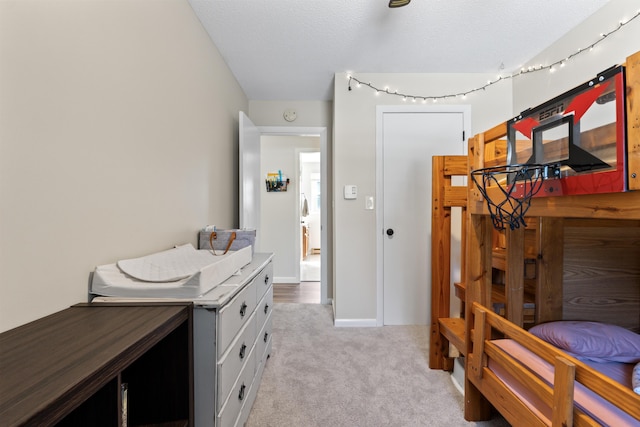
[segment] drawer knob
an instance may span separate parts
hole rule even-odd
[[[240,388],[238,398],[241,402],[244,398],[245,389],[246,387],[244,383],[243,383]]]
[[[243,317],[244,317],[246,313],[247,305],[245,302],[243,302],[240,309],[240,316]]]
[[[246,348],[247,346],[243,343],[240,349],[239,356],[239,357],[241,360],[244,359],[245,355]]]
[[[269,334],[267,333],[269,332],[265,332],[264,337],[263,339],[265,343],[267,342]]]
[[[269,306],[268,304],[265,304],[264,311],[265,314],[267,314]]]

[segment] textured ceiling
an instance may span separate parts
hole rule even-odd
[[[333,96],[333,77],[335,72],[372,73],[483,73],[498,72],[503,64],[505,71],[513,71],[550,45],[605,4],[609,0],[414,0],[404,8],[388,9],[388,0],[189,0],[192,7],[250,100],[331,100]]]

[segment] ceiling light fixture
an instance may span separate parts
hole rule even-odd
[[[395,8],[405,6],[410,3],[411,0],[390,0],[389,4],[389,8]]]

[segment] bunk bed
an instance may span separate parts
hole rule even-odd
[[[616,363],[603,363],[601,369],[596,362],[587,364],[516,326],[478,303],[473,304],[474,323],[473,336],[474,350],[468,357],[468,379],[499,411],[513,425],[567,426],[596,425],[619,426],[640,425],[640,398],[629,386],[634,364]],[[491,339],[497,331],[503,339]]]
[[[496,408],[510,424],[539,426],[640,425],[640,396],[630,387],[634,368],[640,372],[640,350],[632,350],[626,364],[619,361],[600,364],[569,347],[564,348],[542,332],[539,326],[590,321],[636,333],[640,332],[640,114],[640,52],[628,57],[625,66],[626,122],[625,173],[626,191],[533,198],[526,214],[528,220],[535,218],[536,248],[533,300],[527,306],[526,264],[527,242],[526,227],[507,228],[503,233],[505,250],[500,254],[496,252],[494,224],[481,191],[468,179],[466,201],[458,203],[466,211],[463,226],[463,282],[455,285],[456,294],[463,302],[459,316],[449,314],[449,293],[448,246],[441,244],[451,233],[446,211],[451,206],[448,174],[444,165],[453,161],[442,158],[437,171],[434,158],[434,172],[443,190],[434,193],[434,208],[432,242],[446,250],[432,260],[432,303],[430,368],[451,370],[450,343],[465,357],[465,419],[471,421],[488,420]],[[508,127],[506,122],[470,139],[467,172],[505,163]],[[496,314],[496,288],[492,272],[500,255],[505,266],[505,286],[500,289],[504,310]],[[526,324],[527,309],[532,307],[531,324]]]

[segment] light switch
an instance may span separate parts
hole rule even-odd
[[[365,209],[368,210],[373,210],[374,208],[374,197],[372,196],[366,196],[365,201]]]

